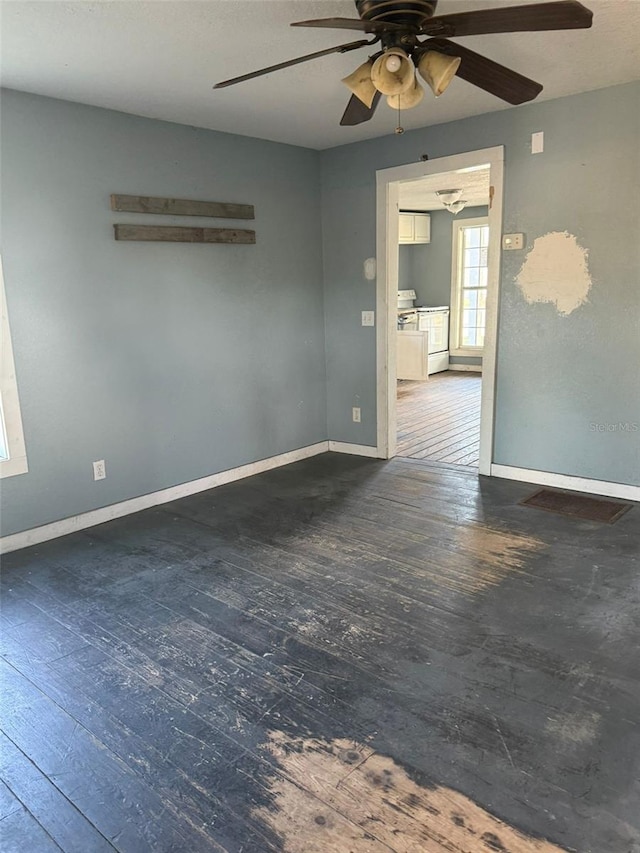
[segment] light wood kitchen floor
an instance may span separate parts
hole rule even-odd
[[[404,380],[398,381],[397,424],[397,456],[425,459],[461,465],[478,466],[480,417],[481,374],[447,371],[430,376],[426,382]]]

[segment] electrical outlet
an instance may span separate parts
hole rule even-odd
[[[93,467],[94,481],[100,480],[106,478],[106,466],[104,460],[93,461]]]
[[[371,327],[375,325],[375,311],[361,311],[361,322],[362,326],[366,326]]]
[[[359,407],[353,407],[352,410],[352,418],[353,422],[358,423],[362,422],[361,421],[361,408]]]

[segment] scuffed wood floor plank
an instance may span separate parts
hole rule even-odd
[[[10,839],[21,833],[34,851],[84,852],[105,843],[121,853],[186,851],[197,853],[475,853],[628,853],[640,848],[637,801],[640,708],[638,562],[640,533],[637,508],[611,526],[537,514],[519,505],[529,485],[479,479],[469,469],[407,458],[386,462],[327,454],[5,557],[3,579],[4,730],[17,751],[8,750],[0,802]],[[435,444],[446,442],[440,419]]]
[[[284,785],[275,776],[270,783],[277,796],[278,811],[265,813],[264,818],[285,836],[290,853],[342,853],[347,850],[359,853],[383,849],[399,853],[518,853],[566,853],[559,847],[541,839],[529,837],[507,825],[456,791],[409,778],[405,770],[390,759],[360,745],[345,741],[323,742],[316,740],[294,741],[274,731],[269,749],[279,754],[281,767],[298,783],[299,788]],[[348,818],[364,831],[364,837],[336,835],[335,813]],[[302,788],[311,790],[331,811],[321,810],[316,802],[299,793]]]

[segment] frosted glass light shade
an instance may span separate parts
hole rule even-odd
[[[371,71],[371,79],[376,89],[386,95],[398,95],[412,87],[415,77],[415,69],[411,60],[405,52],[399,48],[390,48],[381,55],[373,64]],[[388,62],[391,57],[397,57],[400,63],[399,68],[395,71],[388,70]]]
[[[418,67],[419,73],[428,84],[436,97],[440,96],[446,89],[454,77],[461,62],[461,58],[446,55],[436,51],[426,51],[419,60]]]
[[[467,204],[466,200],[461,200],[445,205],[446,209],[454,215],[460,212]]]
[[[414,75],[414,85],[406,91],[400,94],[387,96],[387,103],[391,108],[404,110],[413,108],[421,102],[424,96],[424,90]]]
[[[453,203],[459,200],[462,194],[462,189],[443,189],[445,190],[435,191],[438,198],[445,206]]]
[[[371,72],[373,64],[371,60],[367,60],[348,76],[341,80],[359,100],[370,109],[376,93],[376,89],[371,78]]]

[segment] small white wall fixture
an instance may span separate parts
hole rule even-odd
[[[495,409],[496,364],[503,198],[504,148],[499,146],[377,171],[377,317],[377,455],[381,458],[392,458],[396,452],[396,356],[398,257],[399,184],[403,182],[417,180],[428,175],[472,169],[489,165],[490,181],[493,191],[488,213],[489,233],[489,261],[485,345],[483,355],[480,436],[479,474],[490,475],[493,456]]]

